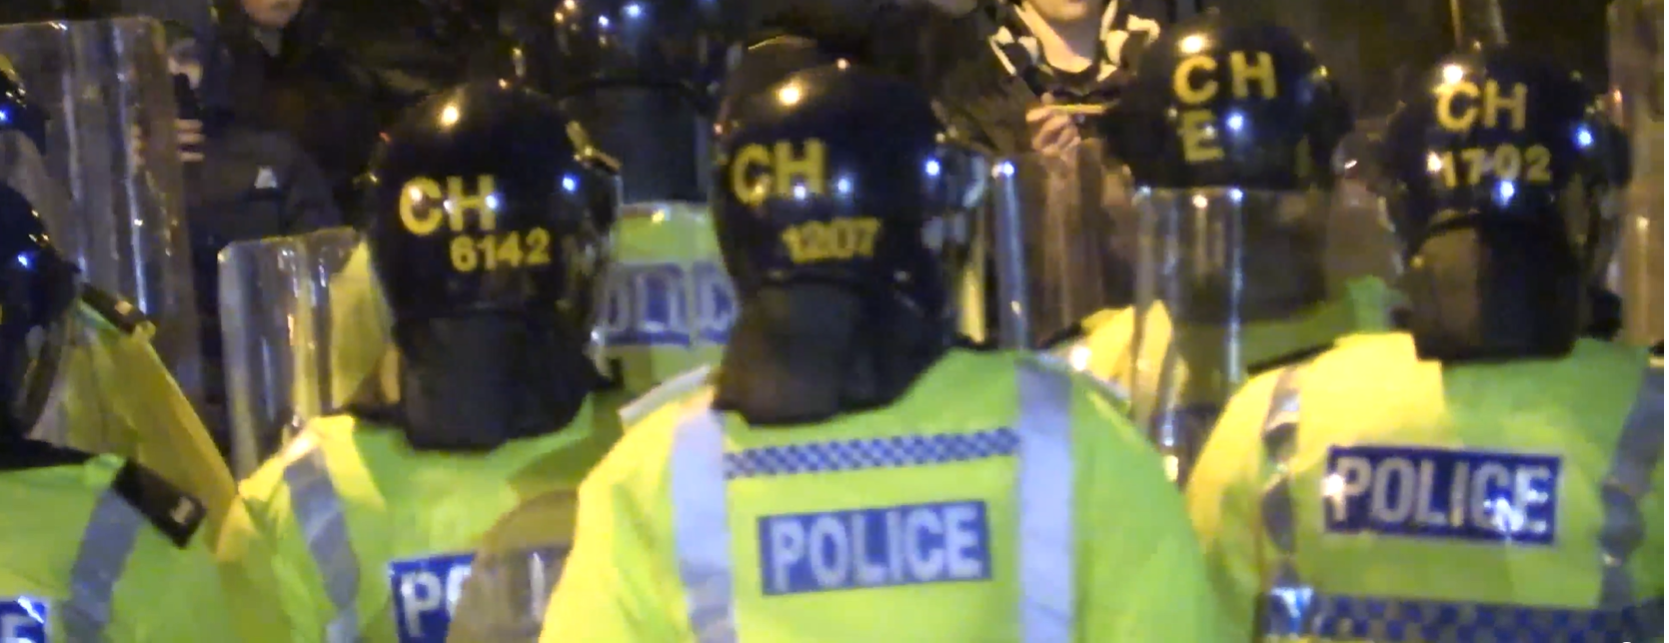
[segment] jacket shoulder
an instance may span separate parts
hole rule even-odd
[[[701,366],[674,377],[658,385],[620,408],[619,413],[623,428],[629,428],[647,418],[657,410],[694,394],[710,382],[713,370],[711,366]]]

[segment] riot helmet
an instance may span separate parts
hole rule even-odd
[[[77,270],[54,249],[42,222],[27,199],[17,191],[0,184],[0,282],[0,393],[4,393],[5,411],[0,417],[6,426],[0,433],[0,440],[19,439],[28,434],[43,412],[56,376],[61,352],[68,334],[68,314],[77,297]]]
[[[715,3],[698,0],[539,0],[523,4],[507,27],[521,52],[527,82],[559,99],[564,109],[587,128],[602,149],[622,160],[625,202],[706,200],[706,188],[700,160],[705,158],[710,138],[712,96],[723,73],[730,41]]]
[[[1354,315],[1331,301],[1327,268],[1328,227],[1337,178],[1331,157],[1352,127],[1352,115],[1328,71],[1304,42],[1282,27],[1253,22],[1237,23],[1212,12],[1187,20],[1164,33],[1144,55],[1128,92],[1102,122],[1130,172],[1137,215],[1134,326],[1129,352],[1133,409],[1183,476],[1228,396],[1251,374],[1313,350],[1352,330]]]
[[[742,305],[721,369],[717,405],[738,410],[755,423],[810,421],[846,411],[888,404],[951,343],[957,323],[956,285],[968,261],[974,210],[982,198],[988,170],[984,159],[943,123],[929,96],[908,81],[842,61],[792,73],[748,96],[731,96],[726,119],[719,123],[713,206],[721,251]]]
[[[398,420],[414,446],[447,449],[492,448],[505,440],[550,432],[568,424],[598,376],[587,354],[600,283],[605,275],[610,232],[618,208],[618,178],[612,163],[589,144],[582,129],[545,96],[498,81],[469,84],[439,93],[407,111],[377,149],[368,179],[366,240],[373,270],[391,312],[393,341],[400,357]]]
[[[1595,283],[1608,262],[1616,234],[1618,191],[1629,179],[1628,141],[1607,116],[1598,98],[1572,69],[1511,48],[1489,47],[1449,55],[1433,67],[1391,120],[1383,153],[1389,211],[1408,266],[1402,286],[1412,305],[1411,330],[1423,358],[1453,360],[1565,355],[1581,332],[1588,303],[1584,289]]]

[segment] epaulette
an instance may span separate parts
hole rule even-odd
[[[126,463],[116,476],[111,486],[113,491],[125,500],[179,548],[185,548],[201,525],[206,514],[204,507],[197,499],[180,491],[158,475],[132,461]]]
[[[619,409],[619,413],[623,427],[631,427],[653,411],[693,392],[707,383],[712,371],[711,365],[705,365],[668,379]]]
[[[83,286],[81,293],[81,300],[114,327],[126,334],[133,334],[149,321],[145,315],[138,307],[118,296],[92,286]]]

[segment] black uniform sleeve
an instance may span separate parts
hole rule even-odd
[[[283,234],[299,234],[345,224],[331,189],[325,180],[322,172],[310,156],[299,148],[291,155],[289,173],[290,183],[284,197]]]

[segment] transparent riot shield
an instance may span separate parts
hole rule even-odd
[[[125,18],[85,22],[58,22],[0,26],[0,52],[12,60],[31,98],[49,113],[45,175],[19,187],[40,203],[58,202],[62,206],[42,207],[42,214],[60,250],[79,266],[89,283],[137,304],[158,326],[153,345],[187,395],[198,403],[202,391],[199,334],[185,221],[181,166],[175,150],[174,120],[177,112],[164,52],[162,26],[149,19]]]
[[[1623,298],[1623,339],[1647,346],[1664,340],[1664,305],[1663,262],[1664,249],[1663,134],[1663,4],[1661,0],[1619,0],[1610,7],[1611,95],[1617,121],[1627,129],[1632,149],[1632,179],[1625,197],[1620,236],[1620,247],[1610,273],[1611,288]]]
[[[1368,171],[1370,154],[1381,137],[1388,118],[1406,92],[1432,64],[1457,48],[1454,22],[1457,6],[1481,25],[1490,24],[1491,16],[1476,8],[1493,5],[1492,0],[1355,0],[1346,3],[1327,0],[1210,0],[1209,5],[1226,15],[1240,20],[1262,20],[1290,29],[1306,40],[1339,85],[1358,119],[1353,132],[1341,145],[1338,155],[1341,201],[1330,211],[1328,261],[1334,294],[1340,294],[1355,279],[1370,277],[1391,283],[1400,272],[1395,239],[1388,232],[1380,199]]]
[[[1136,299],[1127,356],[1132,408],[1137,423],[1148,430],[1176,479],[1182,483],[1228,398],[1253,374],[1277,368],[1327,346],[1356,327],[1357,311],[1347,302],[1329,298],[1327,266],[1328,223],[1336,194],[1329,192],[1270,192],[1233,189],[1142,189],[1133,200],[1139,213]]]
[[[999,163],[993,175],[991,224],[981,228],[992,232],[988,245],[997,269],[998,304],[996,314],[1001,344],[1014,347],[1036,347],[1100,310],[1126,307],[1131,303],[1133,278],[1130,263],[1133,254],[1134,214],[1129,205],[1128,180],[1121,166],[1108,169],[1101,140],[1087,139],[1074,151],[1064,155],[1031,153]]]
[[[549,599],[559,579],[573,540],[577,499],[573,492],[563,491],[548,494],[528,500],[501,518],[485,535],[454,606],[452,622],[446,640],[450,643],[531,643],[539,639]]]
[[[662,381],[699,366],[717,362],[738,312],[737,299],[719,254],[715,231],[706,205],[681,202],[660,202],[624,205],[616,230],[614,253],[601,319],[605,360],[611,373],[630,395],[640,395]]]
[[[369,372],[370,365],[361,365],[356,374],[342,366],[344,351],[374,350],[380,355],[386,325],[373,312],[378,298],[363,260],[359,262],[361,272],[349,269],[360,238],[350,228],[336,228],[303,235],[233,243],[220,254],[220,304],[227,403],[231,419],[232,463],[235,475],[241,479],[273,453],[307,420],[329,412],[345,401],[351,387],[338,385],[337,379],[351,379]],[[368,328],[363,337],[350,332],[354,328]]]

